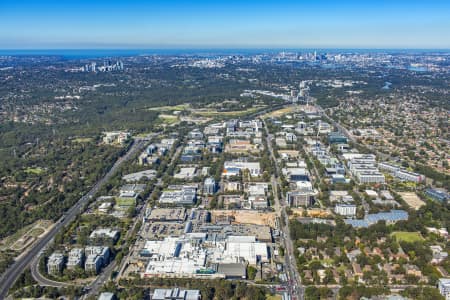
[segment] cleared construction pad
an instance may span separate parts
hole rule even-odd
[[[210,213],[212,213],[212,221],[214,222],[218,219],[226,217],[230,217],[233,219],[232,223],[245,224],[267,225],[275,228],[276,213],[265,213],[254,211],[245,211],[239,210],[241,211],[229,210],[214,210]]]
[[[425,202],[420,199],[415,192],[400,192],[398,193],[407,204],[411,207],[416,210],[425,205]]]

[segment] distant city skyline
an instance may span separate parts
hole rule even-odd
[[[239,1],[235,0],[223,1],[142,1],[93,1],[81,0],[77,1],[31,0],[20,1],[4,0],[0,2],[0,49],[137,49],[158,48],[162,49],[183,48],[311,48],[450,49],[450,1],[439,0],[419,1],[415,0],[341,1],[320,0],[316,1]]]

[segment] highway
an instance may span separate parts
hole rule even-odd
[[[71,283],[57,282],[46,278],[39,271],[39,259],[44,249],[51,243],[58,232],[73,221],[77,216],[84,212],[86,207],[93,197],[100,189],[115,173],[122,164],[134,156],[137,152],[142,150],[155,134],[151,134],[144,138],[136,138],[126,154],[118,159],[107,173],[92,187],[90,191],[80,198],[77,203],[68,210],[43,237],[34,243],[27,252],[22,255],[8,268],[0,279],[0,299],[5,299],[9,290],[21,273],[30,265],[33,278],[42,286],[61,287],[75,285]],[[289,218],[285,211],[288,204],[283,193],[278,198],[278,190],[281,186],[281,172],[280,167],[276,159],[272,145],[273,136],[267,132],[265,136],[269,153],[271,158],[275,165],[275,171],[271,178],[271,182],[273,190],[275,202],[274,208],[281,221],[280,226],[281,239],[284,246],[285,252],[284,256],[285,262],[284,266],[288,279],[286,286],[288,293],[295,299],[299,300],[304,299],[305,286],[301,284],[301,278],[297,269],[296,261],[294,253],[294,245],[290,235]],[[109,278],[114,270],[119,267],[114,260],[103,271],[91,284],[87,286],[88,295],[95,295]],[[319,112],[352,141],[356,141],[355,137],[345,128],[327,116],[320,106],[316,106]],[[261,117],[261,115],[275,109],[273,106],[272,108],[253,114],[252,117]],[[180,145],[171,160],[170,165],[172,165],[179,154],[182,147]],[[336,294],[341,286],[336,285],[334,286],[327,286]],[[145,211],[145,205],[139,213],[135,220],[142,219],[142,215]],[[317,170],[314,165],[314,170],[317,181],[320,178]],[[406,286],[392,286],[392,288],[403,288]],[[130,257],[126,256],[122,264],[126,262]],[[266,122],[263,120],[264,127],[267,130]],[[286,105],[280,105],[275,108],[281,108]],[[157,185],[162,182],[159,177]],[[133,231],[131,230],[127,234],[127,236]]]
[[[52,229],[48,231],[46,235],[33,244],[26,254],[23,255],[14,262],[4,273],[0,280],[0,299],[5,299],[11,287],[20,275],[33,260],[40,255],[42,250],[52,241],[57,233],[64,227],[69,224],[80,214],[85,210],[85,206],[89,203],[90,200],[100,189],[115,173],[122,163],[134,156],[138,151],[143,149],[147,142],[148,137],[143,139],[136,139],[126,154],[118,159],[111,168],[91,189],[88,193],[81,197],[77,203],[73,206],[60,218]],[[54,282],[45,280],[41,284],[53,286]],[[41,276],[37,276],[36,280],[41,280]]]

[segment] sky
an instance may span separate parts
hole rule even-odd
[[[0,0],[0,49],[82,49],[185,48],[343,48],[450,49],[450,0],[313,0],[307,1],[229,0],[191,1],[159,0],[130,0],[126,1],[104,0]]]

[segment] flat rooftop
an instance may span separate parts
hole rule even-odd
[[[153,221],[184,221],[186,217],[186,212],[187,212],[185,208],[156,208],[151,211],[149,216],[146,218]]]

